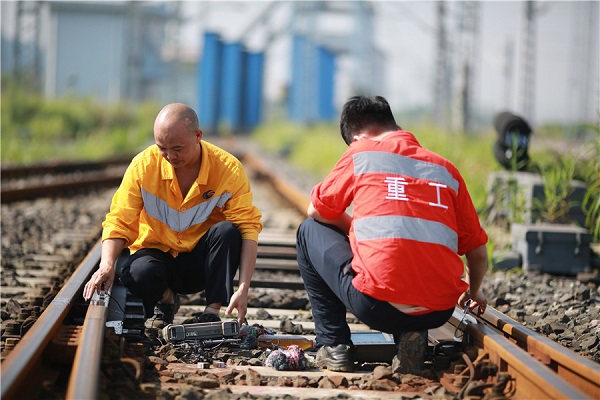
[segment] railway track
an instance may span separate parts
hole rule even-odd
[[[2,362],[2,398],[41,398],[40,393],[59,398],[98,398],[98,393],[123,393],[122,386],[141,398],[155,398],[162,390],[180,393],[190,390],[205,393],[216,390],[227,391],[232,399],[247,393],[266,398],[282,397],[281,387],[294,398],[317,398],[341,395],[357,398],[398,398],[399,394],[431,397],[443,391],[445,398],[480,398],[493,392],[499,398],[600,398],[598,365],[534,332],[491,308],[479,319],[457,309],[449,324],[430,332],[430,344],[433,349],[430,374],[425,377],[400,377],[384,371],[385,362],[369,359],[374,355],[362,354],[365,361],[357,373],[330,373],[326,371],[277,371],[256,361],[257,357],[248,356],[241,362],[201,369],[197,363],[183,363],[172,359],[160,361],[156,352],[149,361],[144,346],[122,334],[118,336],[112,315],[115,309],[123,308],[129,324],[124,327],[132,337],[136,335],[136,323],[140,323],[134,299],[125,299],[116,307],[112,298],[124,298],[117,286],[103,297],[96,295],[88,305],[81,300],[82,287],[99,262],[99,244],[97,243],[23,337],[13,337],[10,346],[14,346]],[[304,194],[273,175],[261,160],[241,154],[241,158],[254,177],[253,185],[257,202],[266,201],[262,194],[272,203],[260,209],[279,207],[285,210],[272,220],[259,239],[259,258],[252,291],[270,294],[279,291],[301,291],[303,287],[295,266],[294,230],[302,217],[297,211],[305,211],[308,200]],[[312,327],[308,310],[295,308],[285,310],[254,308],[249,311],[249,323],[280,331],[284,324],[301,325],[303,334],[310,338]],[[199,309],[192,298],[190,303],[182,307],[176,323]],[[372,346],[363,346],[366,352],[390,348],[391,344],[383,340]],[[354,333],[369,330],[349,316]],[[458,326],[465,329],[460,346],[455,340]],[[274,189],[281,197],[265,194]],[[291,202],[285,205],[283,198],[291,198]],[[125,379],[126,383],[107,385]],[[106,361],[108,353],[113,361]]]
[[[82,188],[91,187],[111,187],[118,186],[131,157],[120,157],[94,162],[54,162],[42,163],[26,166],[7,166],[2,168],[2,179],[1,202],[6,203],[37,198],[41,194],[59,196],[64,196]]]

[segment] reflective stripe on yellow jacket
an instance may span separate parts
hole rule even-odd
[[[183,199],[173,168],[160,154],[156,145],[152,145],[135,157],[127,169],[120,186],[113,198],[110,210],[103,224],[102,239],[113,238],[123,238],[132,252],[145,248],[155,248],[170,252],[174,257],[180,252],[189,252],[213,224],[227,220],[238,226],[243,239],[258,241],[258,235],[262,229],[261,214],[252,203],[252,194],[248,178],[242,165],[235,157],[211,143],[202,141],[202,161],[198,177],[190,189],[185,199]]]

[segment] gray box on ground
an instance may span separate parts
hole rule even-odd
[[[536,270],[541,272],[570,275],[575,275],[590,269],[591,253],[590,245],[592,236],[587,229],[572,225],[548,224],[512,224],[511,229],[512,248],[522,255],[523,270]]]

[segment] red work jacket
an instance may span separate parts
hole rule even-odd
[[[421,146],[410,131],[397,131],[380,140],[367,139],[353,142],[324,181],[313,188],[311,200],[316,210],[326,219],[336,219],[353,203],[353,217],[349,238],[354,257],[352,267],[356,274],[352,282],[356,289],[377,299],[394,303],[415,305],[437,310],[450,309],[469,285],[462,279],[465,265],[459,256],[487,242],[487,235],[482,228],[463,178],[451,162]]]

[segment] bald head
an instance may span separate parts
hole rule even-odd
[[[167,105],[159,112],[155,121],[155,132],[157,128],[161,129],[169,129],[181,124],[184,126],[187,131],[191,134],[195,133],[199,128],[199,124],[197,115],[191,107],[181,103],[173,103]]]
[[[197,116],[193,109],[184,104],[178,103],[174,103],[166,106],[158,113],[154,125],[154,136],[156,144],[162,156],[173,165],[174,168],[179,169],[192,168],[194,170],[199,167],[201,158],[201,148],[200,144],[202,137],[202,132],[199,128],[199,124]]]

